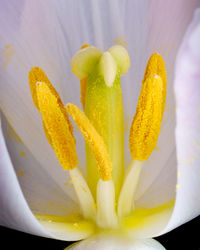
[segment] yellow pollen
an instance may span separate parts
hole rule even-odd
[[[86,94],[87,82],[87,78],[84,78],[80,80],[80,84],[81,94],[81,101],[82,105],[84,111],[85,110],[85,106]]]
[[[64,106],[61,108],[60,98],[56,95],[54,95],[48,85],[48,84],[42,82],[36,84],[36,93],[39,110],[42,116],[43,123],[45,127],[46,133],[49,137],[49,139],[59,161],[64,170],[70,170],[77,166],[78,158],[76,153],[76,149],[75,140],[71,132],[69,124],[63,112]]]
[[[163,86],[162,78],[155,74],[148,77],[143,83],[142,87],[137,106],[136,113],[134,117],[130,131],[129,141],[129,145],[131,153],[133,159],[141,161],[147,160],[154,149],[156,145],[160,130],[162,117],[162,84]]]
[[[36,107],[38,110],[39,112],[38,98],[37,100],[36,86],[37,82],[45,82],[52,94],[56,97],[61,110],[69,126],[71,133],[73,133],[73,128],[71,123],[70,123],[68,115],[65,109],[61,99],[58,93],[51,83],[46,75],[42,69],[38,67],[33,67],[29,73],[29,84],[32,96],[33,102]],[[43,125],[44,131],[49,143],[51,144],[51,139],[45,126],[43,122]]]
[[[81,110],[73,104],[67,104],[66,108],[68,112],[72,117],[74,121],[79,128],[85,140],[91,148],[92,151],[97,162],[98,169],[100,176],[100,178],[104,181],[106,181],[111,180],[112,176],[111,177],[112,165],[110,161],[106,146],[102,138],[95,129],[89,120]]]
[[[23,170],[20,170],[18,173],[19,176],[22,176],[23,174]]]
[[[81,101],[83,109],[84,111],[85,107],[85,102],[86,94],[87,82],[87,78],[84,78],[80,80],[81,97],[80,101]],[[88,47],[91,46],[87,44],[83,44],[81,47],[81,49],[83,49]]]
[[[25,154],[26,153],[22,151],[21,153],[20,151],[20,155],[22,158]]]
[[[91,45],[86,44],[83,44],[81,47],[81,49],[83,49],[90,46]]]
[[[147,64],[143,80],[143,84],[146,80],[146,79],[150,77],[151,75],[155,74],[161,77],[162,81],[162,115],[163,115],[165,107],[167,91],[167,75],[164,61],[162,57],[162,56],[157,53],[154,53],[149,59],[148,63]]]
[[[46,84],[55,96],[59,97],[59,96],[56,90],[52,85],[48,78],[41,68],[37,67],[33,67],[29,73],[29,84],[33,100],[34,105],[39,109],[37,97],[36,88],[36,83],[39,82],[45,82]]]

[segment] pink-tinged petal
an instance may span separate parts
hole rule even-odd
[[[178,54],[176,63],[175,86],[176,108],[176,134],[177,156],[178,165],[177,182],[177,190],[175,206],[172,216],[164,232],[171,230],[176,227],[199,215],[200,213],[200,9],[198,9],[195,14],[194,18],[184,38]]]
[[[36,219],[29,208],[24,197],[20,187],[14,170],[6,147],[1,127],[0,128],[0,225],[1,225],[16,229],[26,232],[47,237],[51,236],[40,224]]]
[[[166,106],[158,142],[157,144],[157,148],[152,154],[148,161],[144,165],[137,193],[137,202],[139,206],[146,207],[152,207],[168,200],[175,196],[176,177],[177,167],[176,151],[175,132],[176,121],[175,112],[175,102],[173,86],[174,86],[174,68],[177,52],[187,28],[191,21],[194,11],[200,4],[200,0],[193,0],[189,1],[185,0],[175,0],[177,1],[170,0],[166,1],[158,0],[149,1],[149,7],[146,17],[147,33],[146,44],[144,48],[145,54],[143,60],[145,64],[152,53],[157,52],[162,55],[166,65],[168,82]],[[144,70],[145,65],[143,67]]]

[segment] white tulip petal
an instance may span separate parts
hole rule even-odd
[[[65,217],[61,216],[56,219],[52,221],[46,219],[45,215],[35,216],[30,209],[27,203],[23,194],[7,150],[5,142],[3,136],[1,126],[0,128],[0,196],[0,203],[1,207],[0,216],[0,225],[8,227],[29,233],[45,237],[56,238],[56,239],[72,241],[73,240],[80,240],[88,237],[94,230],[94,226],[90,223],[80,219],[78,216],[72,221],[66,217],[66,220],[63,220]],[[41,196],[37,193],[38,197],[30,204],[33,209],[38,212],[44,212],[52,211],[52,207],[48,210],[47,204],[42,204],[41,199],[40,201]],[[32,199],[36,198],[34,193],[34,191],[38,192],[37,188],[34,189],[29,178],[25,179],[30,182],[30,187],[27,182],[21,183],[21,185],[25,185],[26,195],[28,199]],[[60,210],[58,207],[56,207],[57,214]],[[44,190],[41,195],[46,196]],[[40,202],[39,206],[33,203]],[[42,185],[36,182],[36,184],[40,185],[39,189]],[[28,172],[28,167],[24,172]],[[16,156],[15,156],[13,160],[16,160]],[[22,163],[23,167],[26,166]],[[53,200],[50,205],[52,206]],[[36,179],[39,176],[35,176]],[[72,212],[75,213],[75,210]],[[59,198],[59,196],[55,198]]]
[[[176,66],[175,84],[176,106],[177,125],[176,130],[177,158],[178,164],[178,171],[177,190],[175,207],[171,218],[168,225],[162,233],[173,229],[200,214],[200,183],[199,179],[200,173],[200,111],[199,112],[200,103],[200,50],[199,46],[200,42],[200,9],[198,9],[195,14],[194,18],[185,36],[177,57]]]
[[[73,212],[79,213],[80,211],[79,206],[69,198],[63,190],[68,188],[72,188],[72,184],[67,179],[64,186],[62,190],[49,175],[49,173],[43,169],[27,148],[22,142],[15,132],[6,121],[2,115],[2,126],[5,139],[8,151],[10,156],[12,160],[13,166],[16,174],[23,193],[28,204],[32,212],[52,214],[65,215],[75,213]]]
[[[129,250],[165,250],[165,249],[160,243],[155,240],[151,239],[136,240],[128,238],[123,238],[122,236],[118,235],[111,235],[107,234],[109,235],[97,235],[85,240],[80,242],[81,243],[76,243],[64,249],[67,250],[67,249],[74,250],[83,250],[81,249],[88,250],[100,250],[104,249],[109,250],[120,250],[124,249]]]
[[[6,226],[8,227],[17,229],[25,232],[43,236],[45,237],[49,237],[51,236],[40,224],[35,218],[28,206],[21,190],[14,170],[7,150],[3,136],[1,126],[0,129],[0,204],[1,208],[0,213],[0,225]]]
[[[31,66],[37,65],[43,68],[66,102],[79,102],[79,92],[76,87],[77,81],[70,72],[70,60],[75,51],[80,48],[83,43],[91,44],[101,49],[105,49],[112,45],[114,40],[123,37],[128,43],[128,48],[130,52],[132,68],[124,79],[127,83],[122,85],[124,91],[126,116],[129,120],[128,126],[131,121],[130,114],[133,115],[139,93],[141,81],[148,56],[153,52],[158,51],[163,55],[167,65],[169,86],[167,104],[171,111],[167,111],[164,118],[165,123],[158,145],[160,151],[153,154],[149,162],[144,168],[137,196],[138,204],[152,207],[151,199],[154,205],[162,201],[162,197],[172,197],[175,180],[171,178],[168,188],[158,189],[162,183],[161,178],[166,177],[164,168],[168,159],[173,168],[168,174],[165,183],[173,176],[177,161],[172,157],[175,144],[173,132],[175,127],[174,104],[174,98],[172,92],[174,57],[185,29],[198,0],[187,1],[179,0],[175,2],[158,0],[152,1],[130,1],[126,2],[116,1],[85,1],[81,3],[77,1],[41,1],[37,0],[23,1],[6,1],[0,4],[0,52],[0,64],[1,68],[0,73],[1,80],[0,91],[0,106],[9,121],[31,153],[38,161],[40,166],[45,169],[62,189],[67,177],[59,166],[54,154],[47,142],[43,132],[39,114],[33,106],[27,79],[27,75]],[[83,151],[84,140],[78,139],[78,152]],[[144,194],[150,187],[155,191],[153,196]],[[128,150],[125,151],[126,164],[130,158]],[[185,133],[185,128],[179,128],[180,133]],[[82,163],[84,159],[83,153],[79,155]],[[126,138],[126,148],[128,148],[128,132]],[[185,173],[179,180],[187,179]],[[192,38],[192,48],[196,44]],[[74,198],[73,193],[69,192],[70,197]],[[190,191],[196,191],[194,186]],[[192,137],[197,136],[193,131]],[[195,206],[193,201],[190,206]],[[187,135],[184,139],[188,140]]]
[[[60,167],[53,151],[46,139],[42,128],[41,117],[33,104],[28,82],[28,73],[32,67],[37,65],[43,68],[52,82],[59,89],[59,83],[64,84],[68,78],[64,77],[58,65],[60,55],[56,45],[58,37],[55,35],[53,27],[55,16],[55,12],[52,13],[51,2],[47,5],[41,1],[28,1],[30,2],[19,1],[18,4],[4,1],[4,4],[1,3],[0,14],[1,31],[0,36],[2,39],[0,46],[0,63],[1,67],[0,74],[1,78],[0,91],[0,107],[10,123],[28,149],[37,160],[42,168],[47,171],[53,180],[62,188],[67,179],[69,180],[68,173],[64,174],[62,168]],[[71,196],[76,201],[76,196],[70,190],[65,188],[65,192]],[[49,31],[49,24],[53,33]],[[70,61],[67,68],[70,68]],[[12,48],[13,53],[9,52]],[[13,17],[8,19],[8,16]],[[47,40],[49,45],[47,47]],[[5,65],[6,60],[8,61]],[[69,93],[71,88],[69,88]]]
[[[84,43],[92,44],[101,49],[106,49],[113,44],[114,40],[123,35],[123,23],[121,6],[118,1],[84,1],[84,3],[79,1],[41,1],[37,0],[23,1],[19,0],[16,5],[15,1],[2,1],[0,7],[0,63],[1,67],[0,74],[1,79],[0,94],[0,104],[1,108],[14,129],[33,155],[44,169],[49,172],[50,176],[54,179],[56,183],[62,187],[66,180],[66,177],[59,166],[54,154],[45,137],[43,132],[39,114],[33,105],[28,84],[28,72],[32,66],[40,66],[46,73],[60,94],[64,102],[70,102],[79,103],[80,96],[79,87],[79,83],[71,71],[70,61],[72,56],[81,46]],[[78,142],[77,145],[81,165],[85,166],[84,145],[84,141],[75,133]],[[74,200],[75,194],[65,190]]]
[[[176,177],[175,177],[174,172],[176,171],[177,161],[176,157],[173,156],[176,149],[175,134],[176,117],[175,116],[175,103],[173,89],[174,67],[175,59],[179,45],[193,14],[195,8],[200,5],[200,1],[194,0],[188,2],[187,0],[167,1],[154,0],[149,2],[148,12],[146,16],[147,32],[146,44],[143,49],[145,49],[145,55],[143,58],[143,63],[139,65],[142,66],[144,71],[146,60],[153,52],[158,52],[163,56],[167,70],[168,83],[167,100],[162,125],[161,131],[157,145],[159,149],[154,151],[149,160],[144,166],[141,176],[141,180],[138,187],[137,196],[138,203],[146,204],[151,207],[155,204],[161,203],[169,198],[171,199],[175,194]],[[135,95],[139,93],[140,84],[137,84],[135,90],[133,105],[137,98]],[[135,71],[134,66],[134,60],[137,60],[137,58],[133,60],[131,73]],[[142,73],[138,82],[139,83],[144,75]],[[149,192],[149,189],[154,190],[154,192]],[[163,186],[162,180],[167,186]],[[167,172],[165,171],[165,168],[169,168]],[[167,173],[167,177],[163,174]]]

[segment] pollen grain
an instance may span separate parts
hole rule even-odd
[[[80,80],[80,84],[81,94],[81,99],[80,99],[82,104],[83,110],[85,110],[85,106],[86,96],[87,80],[87,78],[84,78]]]

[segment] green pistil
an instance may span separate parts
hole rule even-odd
[[[102,75],[97,68],[88,78],[87,83],[86,100],[85,113],[88,117],[98,132],[102,137],[107,147],[108,152],[112,163],[112,177],[115,185],[116,193],[117,198],[119,193],[124,174],[124,128],[123,105],[122,94],[120,80],[120,73],[118,72],[113,83],[111,87],[107,86]],[[88,184],[91,189],[92,193],[96,196],[96,189],[97,183],[100,177],[98,172],[97,165],[89,146],[86,145],[87,172],[88,180]]]
[[[86,79],[87,83],[85,100],[85,113],[97,131],[105,142],[112,166],[112,177],[115,187],[116,197],[118,197],[124,174],[124,127],[123,104],[120,80],[120,76],[126,73],[130,65],[130,59],[127,51],[123,46],[115,45],[107,51],[103,53],[98,49],[92,46],[87,46],[77,52],[71,60],[72,70],[75,75],[81,80]],[[88,178],[88,184],[95,198],[96,196],[97,183],[100,178],[95,158],[88,145],[86,145],[87,174]]]

